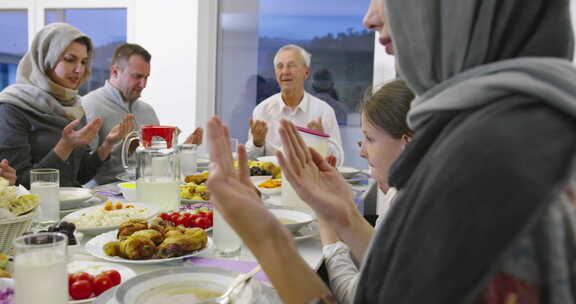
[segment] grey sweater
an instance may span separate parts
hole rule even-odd
[[[124,102],[118,90],[107,81],[104,86],[89,93],[82,98],[82,104],[88,121],[98,118],[103,119],[103,124],[99,132],[98,137],[92,144],[92,149],[101,145],[110,130],[120,123],[127,114],[133,114],[135,117],[135,129],[139,129],[140,126],[152,124],[158,125],[159,121],[153,108],[148,104],[140,100],[136,100],[131,103]],[[104,184],[117,181],[116,176],[125,171],[121,162],[121,142],[113,149],[110,159],[100,167],[96,174],[95,179],[98,184]]]
[[[47,120],[31,112],[9,103],[0,103],[0,159],[6,158],[17,171],[17,181],[26,187],[30,187],[30,170],[36,168],[54,168],[60,170],[60,186],[80,186],[91,179],[102,162],[96,153],[92,154],[87,147],[75,149],[66,161],[61,160],[52,150],[61,137],[63,126],[54,122],[58,119]]]

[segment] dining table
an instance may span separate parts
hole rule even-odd
[[[103,262],[116,265],[120,268],[129,268],[134,275],[139,275],[168,268],[195,267],[207,267],[218,268],[238,273],[247,273],[258,265],[256,258],[246,246],[242,246],[239,255],[229,258],[217,256],[214,248],[210,248],[194,256],[161,263],[119,263],[101,259],[90,253],[84,246],[97,235],[82,234],[79,240],[79,245],[68,247],[68,255],[69,263],[84,264]],[[322,247],[317,223],[313,222],[294,235],[295,240],[299,253],[312,269],[318,271],[323,262]],[[109,202],[131,203],[123,197],[117,183],[95,186],[90,189],[94,195],[90,204],[99,204]],[[366,196],[375,183],[364,175],[361,179],[350,180],[350,185],[355,194],[357,207],[362,211]],[[260,282],[266,299],[263,303],[281,303],[280,299],[263,271],[259,271],[254,277]],[[114,287],[91,301],[86,301],[81,303],[108,304],[118,304],[114,299]],[[266,195],[262,198],[266,204],[273,206],[283,206],[281,195]],[[207,234],[211,237],[211,230]],[[62,217],[67,213],[63,212]]]

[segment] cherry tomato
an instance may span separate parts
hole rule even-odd
[[[193,221],[191,217],[187,217],[185,215],[181,223],[184,227],[189,228],[193,227]]]
[[[108,277],[111,281],[113,285],[114,286],[119,285],[121,282],[121,276],[119,272],[115,270],[108,270],[103,272],[102,271],[102,275],[108,276]]]
[[[70,286],[69,291],[69,295],[73,298],[71,299],[77,300],[86,299],[91,297],[93,291],[92,288],[90,281],[86,280],[80,280],[75,282]]]
[[[69,285],[71,285],[76,282],[78,281],[85,280],[90,282],[91,284],[93,281],[94,277],[91,275],[85,272],[77,272],[75,273],[74,273],[70,276],[69,274]]]
[[[167,213],[161,213],[160,216],[161,219],[167,221],[171,220],[170,219],[170,215]]]
[[[209,224],[209,219],[208,219],[205,217],[199,217],[195,220],[194,224],[195,224],[194,226],[199,228],[206,229],[210,227]]]
[[[111,280],[108,276],[103,275],[100,275],[96,276],[93,282],[93,291],[95,294],[97,296],[114,286]]]
[[[206,216],[212,221],[213,221],[213,211],[209,211],[205,212]]]
[[[174,213],[170,215],[170,221],[174,223],[177,227],[178,223],[177,225],[178,218],[181,216],[177,213]]]

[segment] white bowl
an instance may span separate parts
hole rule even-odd
[[[136,182],[134,181],[130,181],[128,182],[124,182],[120,183],[117,185],[121,192],[122,192],[123,196],[127,201],[132,202],[136,201],[137,199]],[[133,185],[133,187],[129,186]]]
[[[352,167],[344,166],[342,166],[338,168],[338,170],[343,177],[346,178],[350,178],[359,173],[361,171],[357,169]]]
[[[166,297],[162,292],[169,292],[169,289],[197,287],[204,288],[222,293],[233,283],[238,274],[234,272],[218,268],[204,267],[173,267],[145,273],[132,278],[125,282],[117,288],[114,296],[116,301],[120,304],[137,304],[142,302],[138,299],[145,296],[149,299],[154,296]],[[241,292],[237,299],[234,303],[252,303],[260,292],[260,284],[255,280],[251,280]],[[197,302],[200,303],[216,303],[206,300]]]
[[[268,209],[273,215],[277,217],[284,226],[293,233],[297,232],[299,230],[304,226],[309,224],[315,220],[315,217],[312,212],[302,209],[293,207],[281,206],[269,206]]]
[[[264,180],[254,183],[257,188],[261,193],[269,196],[273,195],[277,195],[281,194],[282,188],[282,186],[274,188],[268,188],[260,187],[259,185],[263,182],[267,180],[268,179]]]
[[[77,187],[61,187],[59,190],[59,194],[60,208],[64,210],[69,209],[73,209],[83,202],[89,199],[93,196],[92,192],[89,189]]]

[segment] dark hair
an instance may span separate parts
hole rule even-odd
[[[405,135],[412,138],[413,132],[408,126],[407,121],[407,114],[410,108],[410,103],[415,96],[402,80],[394,80],[384,85],[371,95],[369,89],[364,97],[360,110],[367,120],[371,123],[381,128],[388,133],[394,138],[398,139]]]
[[[134,55],[138,55],[142,57],[146,61],[144,62],[150,63],[151,59],[151,56],[149,52],[141,46],[137,44],[123,43],[116,48],[112,59],[112,64],[117,64],[121,62],[128,62],[130,57]]]
[[[82,36],[73,40],[73,42],[76,42],[86,46],[87,50],[87,52],[91,58],[90,54],[91,55],[92,53],[92,42],[90,38],[86,36]]]

